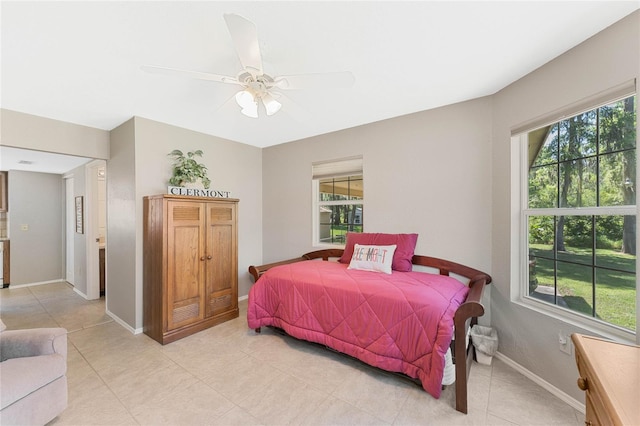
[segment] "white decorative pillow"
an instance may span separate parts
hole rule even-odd
[[[397,245],[378,246],[379,245],[365,245],[355,244],[354,247],[353,254],[348,269],[352,269],[386,273],[391,275],[391,267],[393,259],[393,255],[396,249]]]

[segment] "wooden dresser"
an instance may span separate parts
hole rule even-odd
[[[160,343],[166,344],[225,321],[239,316],[237,283],[238,279],[237,248],[237,199],[159,195],[144,197],[144,239],[143,318],[144,332]]]
[[[586,416],[585,425],[640,425],[640,347],[622,344],[594,337],[577,334],[571,336],[575,349],[575,357],[580,376],[578,380],[578,387],[585,391]]]

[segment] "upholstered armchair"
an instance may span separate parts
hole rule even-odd
[[[67,407],[67,331],[63,328],[41,328],[37,329],[13,330],[0,331],[0,400],[1,406],[0,425],[44,425],[60,414]],[[0,330],[4,327],[0,320]]]

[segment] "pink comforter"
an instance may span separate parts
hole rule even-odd
[[[248,326],[253,329],[264,326],[273,326],[281,328],[294,337],[322,344],[388,371],[400,372],[420,380],[424,389],[439,399],[445,362],[444,357],[452,338],[453,317],[458,306],[465,300],[468,290],[466,286],[454,278],[421,272],[396,272],[388,274],[347,269],[347,265],[329,261],[305,261],[275,267],[266,272],[250,290],[248,305]]]

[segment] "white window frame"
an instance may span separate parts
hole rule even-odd
[[[640,344],[640,334],[638,330],[640,326],[640,256],[636,256],[636,332],[593,318],[541,301],[529,296],[528,232],[527,219],[531,212],[528,206],[528,132],[535,129],[596,108],[629,96],[636,95],[636,110],[639,98],[633,83],[633,91],[626,90],[622,95],[618,86],[616,95],[608,98],[605,93],[591,98],[600,98],[598,102],[580,102],[580,107],[567,108],[563,113],[555,112],[544,118],[539,118],[526,125],[519,126],[512,131],[511,144],[511,215],[510,286],[511,302],[588,331],[615,340],[619,340]],[[633,206],[620,206],[567,209],[554,208],[550,209],[535,209],[535,214],[560,215],[601,215],[605,214],[620,215],[636,215],[636,223],[640,217],[640,202]],[[640,166],[640,144],[636,140],[636,164]],[[640,248],[640,232],[636,232],[636,245]],[[639,187],[640,173],[637,173],[635,187]],[[636,136],[640,138],[640,129],[636,128]],[[640,120],[637,121],[640,128]]]
[[[346,244],[333,244],[320,241],[320,206],[346,205],[362,205],[364,211],[364,199],[356,200],[320,201],[320,179],[362,175],[364,185],[363,160],[362,156],[356,156],[342,159],[317,162],[312,164],[312,243],[313,247],[322,248],[344,248]]]

